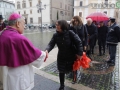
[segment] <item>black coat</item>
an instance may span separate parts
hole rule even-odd
[[[120,43],[120,28],[115,22],[113,25],[109,27],[109,30],[107,38],[107,43],[113,45],[117,45],[118,43],[119,41]]]
[[[73,64],[76,59],[76,56],[74,52],[73,53],[72,44],[73,42],[76,47],[78,52],[76,53],[81,56],[82,56],[83,51],[82,44],[81,40],[80,39],[73,31],[69,30],[70,31],[66,31],[62,33],[60,33],[58,32],[54,34],[46,49],[49,53],[54,47],[56,43],[58,47],[57,63],[58,69],[60,72],[67,72],[72,71],[73,67]]]
[[[0,24],[0,31],[2,31],[5,27],[6,29],[6,24],[3,22],[4,23]]]
[[[77,33],[82,42],[83,46],[87,46],[88,42],[88,34],[87,29],[83,24],[80,28],[80,26],[76,28],[72,26],[70,26],[70,30],[73,30],[76,35]]]
[[[99,27],[98,30],[98,44],[103,43],[107,42],[106,41],[107,36],[108,32],[108,27],[106,26],[101,26],[103,27]],[[101,43],[101,41],[102,41],[102,42]]]
[[[92,24],[89,26],[86,24],[87,31],[89,36],[88,37],[89,43],[87,43],[91,46],[94,46],[95,44],[95,42],[97,34],[97,27],[93,24]]]

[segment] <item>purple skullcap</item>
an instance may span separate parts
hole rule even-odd
[[[22,17],[21,16],[21,15],[17,13],[12,13],[9,18],[8,20],[10,21],[11,20],[15,20]]]

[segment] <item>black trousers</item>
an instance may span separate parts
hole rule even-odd
[[[105,53],[105,49],[106,43],[105,41],[101,41],[100,43],[99,41],[99,53],[102,54],[102,47],[103,49],[103,53]]]
[[[73,71],[73,82],[76,82],[77,78],[77,70],[75,71]]]
[[[90,44],[90,54],[94,54],[94,47],[96,46],[91,46]]]
[[[60,85],[60,86],[64,87],[65,75],[65,73],[59,73]]]
[[[116,51],[116,45],[109,45],[109,53],[110,57],[109,61],[115,64]]]

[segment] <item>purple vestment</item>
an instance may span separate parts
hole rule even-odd
[[[0,66],[16,67],[29,64],[31,63],[40,57],[41,53],[41,51],[33,46],[31,42],[25,37],[22,35],[18,33],[18,31],[13,28],[9,26],[5,28],[7,29],[5,30],[4,30],[2,34],[0,36]]]

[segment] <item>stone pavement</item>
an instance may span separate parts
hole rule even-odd
[[[120,73],[119,75],[120,71],[120,56],[119,58],[120,54],[120,44],[117,48],[116,63],[116,65],[111,67],[106,64],[105,59],[106,61],[109,57],[108,52],[107,50],[106,55],[102,56],[97,56],[98,54],[98,49],[99,48],[95,47],[95,54],[91,55],[92,60],[91,67],[88,69],[80,69],[78,72],[78,79],[76,84],[75,85],[71,85],[71,79],[72,81],[71,76],[72,78],[71,74],[67,74],[66,77],[66,81],[65,85],[68,86],[65,90],[73,90],[71,88],[72,88],[76,90],[93,90],[91,89],[96,90],[120,90]],[[58,72],[55,59],[56,59],[56,48],[54,53],[54,49],[52,53],[52,54],[49,59],[51,58],[52,60],[52,55],[54,56],[55,54],[54,60],[52,62],[54,63],[50,63],[44,67],[36,72],[38,74],[42,76],[39,76],[35,76],[35,79],[36,77],[39,78],[39,77],[44,76],[46,78],[46,82],[49,78],[52,86],[54,84],[52,83],[59,82],[58,73]],[[47,89],[50,87],[47,88],[47,87],[42,90],[57,90],[58,90],[59,85],[60,84],[56,83],[55,88],[51,89]],[[54,76],[58,78],[51,78],[49,77],[54,77]],[[43,84],[47,85],[47,81],[46,83],[44,82]],[[42,75],[41,72],[42,72],[46,72]],[[38,86],[35,83],[35,88]],[[39,90],[37,89],[33,89],[34,90]],[[70,88],[68,88],[68,87],[72,87]],[[39,85],[41,84],[40,82]],[[39,89],[40,90],[41,90],[43,89]],[[48,72],[48,76],[47,74]],[[36,83],[36,79],[35,80]]]
[[[35,87],[31,90],[58,90],[59,86],[59,83],[56,82],[46,78],[42,76],[36,74],[35,77]],[[65,87],[65,90],[76,90],[68,87]]]

